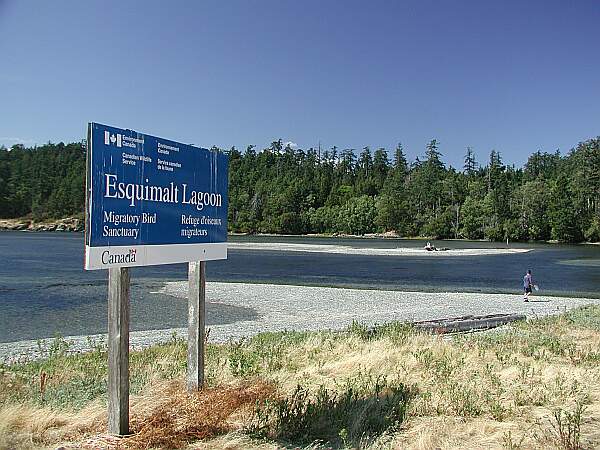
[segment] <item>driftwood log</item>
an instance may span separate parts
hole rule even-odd
[[[415,328],[437,334],[455,333],[490,329],[516,321],[525,320],[527,316],[520,314],[493,314],[489,315],[478,316],[470,315],[458,317],[414,322]]]

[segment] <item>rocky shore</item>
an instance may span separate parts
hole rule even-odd
[[[66,232],[80,232],[84,230],[84,222],[82,219],[74,217],[69,217],[50,221],[36,221],[30,218],[8,219],[0,219],[0,230],[13,231],[49,232],[51,231]]]

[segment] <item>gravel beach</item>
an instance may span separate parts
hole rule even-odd
[[[438,319],[473,314],[515,313],[536,317],[559,313],[580,306],[593,303],[600,304],[600,299],[553,297],[534,295],[529,303],[524,303],[520,294],[434,293],[314,287],[282,285],[208,282],[207,287],[207,309],[218,303],[252,308],[257,314],[256,319],[220,325],[209,325],[211,342],[226,342],[268,331],[336,329],[344,328],[355,320],[370,325],[396,320],[407,321]],[[47,353],[53,339],[45,339],[38,341],[23,341],[8,343],[0,343],[0,363],[39,358]],[[172,339],[174,335],[185,338],[187,330],[183,328],[130,332],[130,343],[132,348],[141,348]],[[70,343],[69,351],[74,352],[88,351],[105,342],[106,336],[100,334],[89,336],[73,336],[64,338]],[[187,282],[166,282],[161,292],[173,297],[173,302],[186,302]]]

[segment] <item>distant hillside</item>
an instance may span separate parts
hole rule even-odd
[[[437,141],[433,140],[426,146],[424,155],[413,162],[407,162],[402,146],[398,145],[391,156],[384,147],[373,151],[367,146],[358,154],[352,149],[307,150],[284,147],[280,139],[258,153],[252,145],[243,152],[230,148],[229,231],[297,234],[310,233],[342,233],[361,234],[394,230],[403,236],[418,236],[499,240],[555,240],[572,242],[600,240],[600,137],[581,143],[567,154],[534,152],[522,169],[504,164],[500,153],[492,150],[486,164],[477,162],[471,149],[467,148],[463,168],[446,167]],[[32,148],[14,146],[10,149],[0,148],[0,219],[30,216],[36,220],[82,215],[84,205],[85,148],[79,143],[66,144],[61,143]]]
[[[34,148],[27,148],[17,145],[8,150],[0,148],[0,218],[12,218],[30,215],[39,220],[49,218],[59,218],[83,213],[85,205],[85,149],[81,143],[49,144]]]

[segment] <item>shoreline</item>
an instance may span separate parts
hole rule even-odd
[[[257,318],[219,325],[205,324],[210,331],[209,343],[225,343],[251,337],[262,332],[340,330],[357,321],[368,326],[394,321],[409,322],[472,315],[495,314],[522,314],[529,318],[559,314],[579,306],[591,304],[600,304],[600,299],[555,297],[538,295],[531,298],[530,303],[524,303],[520,294],[497,294],[438,292],[416,292],[268,284],[225,283],[213,282],[207,284],[207,307],[216,302],[251,308],[257,312]],[[10,364],[47,357],[54,343],[56,347],[56,338],[0,343],[0,364]],[[131,350],[141,349],[176,339],[187,339],[187,327],[129,332]],[[69,336],[60,339],[68,344],[67,353],[82,353],[105,347],[106,334],[91,335]],[[174,301],[186,301],[187,281],[165,282],[160,292],[172,297]]]
[[[14,231],[37,232],[84,232],[84,220],[77,217],[67,217],[61,219],[41,221],[36,221],[30,218],[6,219],[0,219],[0,231]]]
[[[434,237],[412,236],[402,236],[393,231],[377,233],[369,233],[362,235],[357,235],[341,233],[328,234],[330,233],[285,234],[228,232],[228,236],[237,237],[241,237],[246,236],[282,238],[315,238],[362,239],[403,240],[449,242],[463,242],[494,243],[502,244],[506,241],[493,241],[482,239],[475,240],[462,238],[456,238],[438,239]],[[49,232],[73,232],[80,233],[84,231],[84,219],[77,217],[68,217],[60,219],[41,221],[37,222],[31,218],[23,217],[25,218],[5,219],[0,219],[0,231]],[[511,243],[530,244],[573,245],[589,245],[600,246],[600,242],[590,242],[586,241],[574,243],[569,243],[552,240],[546,241],[511,241]]]

